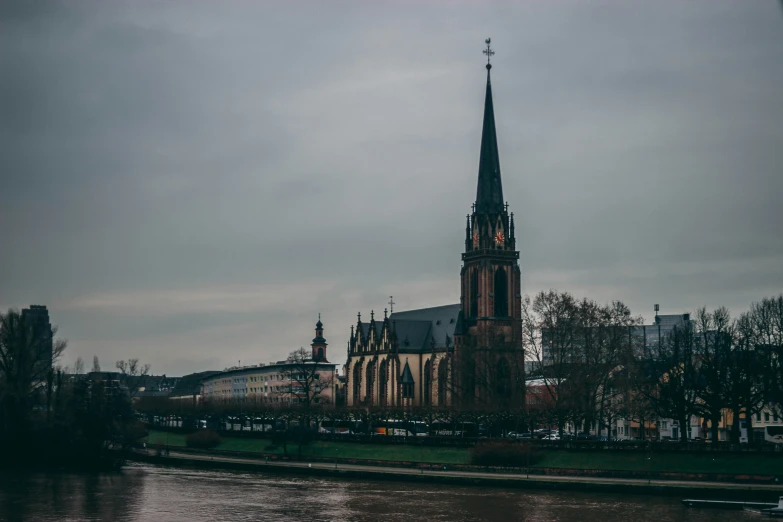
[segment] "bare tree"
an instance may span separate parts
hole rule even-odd
[[[11,436],[17,435],[23,431],[35,401],[44,391],[51,390],[53,370],[52,364],[58,359],[66,347],[66,340],[52,340],[57,329],[53,328],[50,336],[48,332],[44,335],[27,322],[17,310],[9,309],[7,313],[0,315],[0,430]]]
[[[727,308],[721,307],[710,313],[703,307],[697,310],[695,323],[696,331],[695,337],[699,379],[698,393],[699,401],[696,406],[704,416],[709,419],[711,438],[714,443],[719,441],[719,425],[724,409],[728,406],[726,398],[730,366],[733,362],[732,357],[732,352],[734,345],[734,327]]]
[[[300,405],[304,410],[309,411],[316,405],[321,404],[334,385],[334,367],[312,360],[310,351],[301,347],[289,354],[285,368],[281,373],[288,382],[288,394],[291,402]]]
[[[100,372],[101,368],[99,360],[97,355],[94,355],[93,360],[92,372]]]
[[[761,302],[753,303],[748,313],[753,339],[752,343],[761,354],[767,365],[763,372],[763,384],[765,400],[779,412],[783,412],[783,294],[776,297],[764,298]]]
[[[703,385],[699,371],[694,324],[689,321],[674,329],[662,342],[657,345],[648,359],[639,360],[633,371],[633,392],[644,402],[640,403],[652,411],[659,417],[677,420],[681,428],[680,438],[685,443],[688,439],[687,428],[691,415],[698,413],[699,394]]]
[[[140,365],[138,358],[131,358],[126,361],[122,360],[116,362],[116,367],[122,375],[123,384],[127,387],[128,393],[131,398],[136,397],[141,389],[145,387],[149,379],[150,364]]]
[[[292,414],[299,414],[299,426],[297,430],[298,448],[300,458],[301,456],[302,445],[308,441],[311,434],[311,421],[318,416],[323,402],[330,390],[333,398],[334,390],[334,366],[313,360],[309,351],[302,347],[290,353],[285,366],[281,373],[284,379],[288,381],[287,394],[292,406]]]
[[[570,293],[551,291],[538,293],[532,301],[526,296],[522,303],[523,333],[527,353],[534,355],[541,372],[538,402],[551,408],[561,432],[569,419],[586,431],[594,426],[600,431],[608,418],[613,417],[616,398],[613,383],[616,379],[619,365],[632,353],[630,329],[642,319],[632,316],[629,309],[621,302],[616,301],[604,306],[588,299],[576,300]]]
[[[757,348],[752,316],[749,311],[740,316],[735,325],[736,334],[735,345],[731,351],[724,391],[726,405],[732,412],[733,422],[731,428],[731,442],[740,443],[740,416],[744,412],[749,438],[752,433],[753,416],[764,409],[766,396],[766,389],[765,385],[770,370],[773,366],[769,351]]]
[[[522,299],[523,340],[526,346],[526,351],[534,356],[542,372],[542,392],[539,401],[548,407],[557,424],[561,435],[572,410],[571,398],[567,388],[570,384],[576,349],[576,333],[578,321],[577,304],[572,295],[566,292],[561,293],[551,290],[547,292],[539,292],[532,301],[527,295]]]
[[[84,373],[84,362],[82,358],[81,357],[77,357],[77,359],[74,365],[73,369],[73,373],[78,375]]]

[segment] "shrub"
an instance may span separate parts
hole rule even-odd
[[[148,430],[145,424],[135,419],[133,419],[123,425],[121,434],[122,436],[122,443],[126,446],[133,446],[139,443],[140,440],[148,436]]]
[[[535,464],[540,460],[541,456],[540,451],[536,448],[529,444],[522,444],[518,443],[494,441],[485,443],[478,444],[471,449],[471,463],[476,465],[510,467],[523,467]]]
[[[221,439],[217,433],[208,429],[201,429],[186,436],[186,445],[191,448],[206,449],[214,448],[221,443]]]

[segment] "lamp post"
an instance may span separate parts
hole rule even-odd
[[[654,306],[655,316],[655,323],[657,324],[658,330],[658,344],[659,352],[660,354],[661,346],[661,327],[660,320],[658,315],[659,309],[659,304],[655,304]]]

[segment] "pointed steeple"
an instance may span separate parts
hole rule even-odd
[[[487,72],[487,81],[482,135],[480,155],[479,171],[475,213],[483,213],[500,214],[504,210],[498,147],[497,142],[491,86],[490,75],[491,65],[488,60],[494,54],[489,45],[491,39],[486,39],[487,49],[483,52],[488,55]]]

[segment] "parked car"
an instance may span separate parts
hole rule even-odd
[[[541,439],[544,440],[549,440],[551,441],[560,440],[560,436],[556,433],[549,433],[551,434],[546,435]]]

